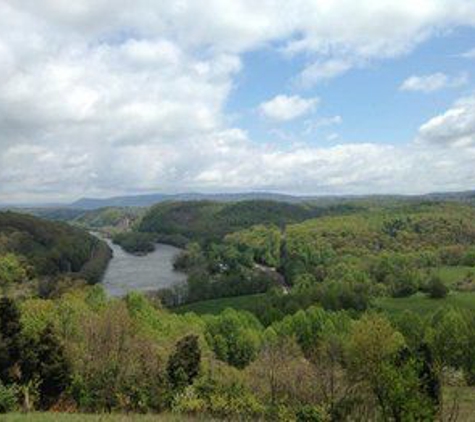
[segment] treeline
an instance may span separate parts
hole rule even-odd
[[[195,201],[164,203],[158,204],[150,209],[144,216],[137,227],[137,231],[162,235],[171,235],[180,236],[190,241],[195,241],[202,244],[219,241],[227,234],[259,224],[273,224],[279,227],[284,227],[287,223],[297,222],[323,215],[338,213],[350,213],[360,208],[353,205],[340,205],[321,207],[304,204],[297,204],[260,200],[245,201],[229,203],[222,203],[207,201]]]
[[[471,385],[475,382],[473,353],[475,342],[475,314],[471,311],[442,310],[424,319],[410,312],[391,320],[379,313],[365,313],[355,318],[343,311],[333,312],[314,307],[297,312],[265,328],[252,314],[228,309],[218,316],[174,315],[154,306],[141,295],[132,294],[122,300],[107,300],[100,286],[69,292],[54,300],[30,299],[19,303],[5,298],[0,301],[0,410],[8,411],[20,408],[75,412],[173,412],[177,414],[228,419],[250,419],[280,421],[405,420],[421,421],[456,417],[445,404],[443,379],[457,371],[462,375],[457,385]]]

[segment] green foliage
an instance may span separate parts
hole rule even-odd
[[[281,336],[294,337],[306,355],[310,357],[322,341],[330,336],[344,336],[349,332],[351,320],[349,316],[344,312],[325,312],[322,308],[312,307],[305,311],[301,310],[294,314],[285,318],[281,321],[273,324],[272,328]]]
[[[80,215],[72,215],[73,218],[68,219],[74,224],[85,227],[91,230],[119,231],[126,230],[132,227],[142,215],[145,211],[143,209],[136,207],[127,208],[121,207],[108,207],[100,209],[80,212]]]
[[[240,231],[226,236],[225,241],[237,246],[242,251],[249,250],[252,254],[252,259],[256,262],[264,264],[273,267],[280,267],[280,260],[282,240],[281,230],[274,226],[266,227],[268,226],[259,225],[246,230]]]
[[[349,359],[352,376],[367,384],[372,393],[384,420],[432,420],[436,411],[436,403],[426,389],[427,373],[423,373],[421,369],[421,362],[410,353],[404,346],[404,338],[399,332],[395,331],[387,319],[379,315],[366,315],[354,324],[349,343]]]
[[[300,273],[315,273],[318,268],[322,266],[327,269],[349,258],[371,277],[374,282],[387,284],[397,296],[408,295],[418,290],[420,282],[416,269],[447,263],[451,265],[461,265],[466,255],[470,256],[471,246],[475,239],[474,209],[469,207],[460,205],[435,204],[433,205],[406,207],[403,212],[399,209],[375,210],[344,216],[330,216],[287,226],[285,232],[285,244],[284,255],[286,259],[285,266],[287,275],[293,279]]]
[[[0,344],[0,357],[1,381],[8,387],[15,385],[20,386],[22,391],[28,391],[32,385],[37,385],[36,392],[38,396],[38,403],[41,408],[46,409],[58,400],[59,396],[69,385],[71,369],[65,355],[64,349],[53,330],[52,326],[48,326],[37,336],[26,336],[21,324],[20,311],[15,303],[10,299],[2,298],[0,304],[0,333],[1,337]]]
[[[174,263],[174,268],[178,270],[196,269],[197,268],[202,269],[206,267],[207,263],[206,258],[200,245],[196,242],[192,242],[187,245],[185,250],[177,257]]]
[[[13,300],[4,296],[0,300],[0,379],[6,386],[18,380],[17,375],[12,370],[18,363],[21,351],[21,335],[20,313],[18,308]]]
[[[54,276],[66,273],[71,273],[78,277],[84,277],[92,283],[99,281],[106,267],[111,255],[107,245],[95,237],[80,229],[72,227],[64,223],[46,221],[32,216],[7,212],[0,212],[0,254],[11,253],[25,258],[25,263],[32,271],[32,275],[41,276]],[[15,271],[15,278],[23,275]]]
[[[226,309],[220,316],[206,317],[206,338],[208,343],[215,353],[217,358],[238,368],[244,368],[256,357],[260,347],[262,327],[258,321],[252,314],[245,312],[240,312],[230,309]]]
[[[219,314],[227,308],[232,308],[238,310],[243,310],[253,312],[264,298],[264,294],[257,294],[255,295],[247,295],[217,299],[195,302],[177,307],[172,309],[172,311],[181,314],[193,312],[200,315],[207,314],[211,314],[215,315]]]
[[[434,299],[441,299],[446,297],[449,291],[448,287],[444,284],[441,278],[435,275],[433,275],[429,280],[427,288],[429,296]]]
[[[113,238],[113,242],[121,246],[126,252],[133,253],[147,253],[155,251],[155,239],[153,235],[148,233],[126,232],[116,234]]]
[[[81,324],[81,335],[78,339],[80,347],[76,352],[73,359],[75,370],[72,386],[72,396],[81,409],[91,411],[112,410],[135,411],[144,411],[148,409],[159,410],[164,406],[165,399],[164,390],[165,385],[161,362],[156,345],[145,333],[140,332],[139,327],[123,302],[109,304],[107,308],[99,312],[94,313]]]
[[[199,373],[200,369],[201,353],[198,342],[198,337],[194,335],[188,335],[180,340],[176,345],[174,352],[170,355],[167,366],[167,373],[169,381],[174,389],[181,389],[193,383],[193,381]]]
[[[0,381],[0,414],[8,413],[14,411],[17,405],[17,396],[18,392],[16,386],[6,386]]]
[[[297,422],[326,422],[330,420],[330,418],[327,411],[320,406],[315,406],[307,405],[301,407],[296,413],[296,418]]]
[[[4,255],[0,255],[0,284],[2,289],[6,290],[11,284],[15,283],[19,283],[27,280],[28,278],[27,270],[25,268],[23,264],[17,256],[11,253]]]
[[[322,215],[333,213],[346,213],[354,211],[355,207],[350,206],[318,207],[308,205],[260,200],[245,201],[228,203],[221,203],[209,201],[196,201],[161,203],[151,208],[143,218],[138,227],[138,231],[156,233],[163,235],[180,235],[192,241],[198,241],[204,243],[221,240],[227,234],[261,224],[271,224],[281,227],[288,223],[301,221]]]
[[[47,326],[38,339],[27,339],[22,343],[21,358],[21,380],[22,384],[28,384],[39,380],[38,391],[38,404],[40,408],[47,409],[58,400],[59,396],[70,386],[71,370],[70,364],[66,358],[64,349],[53,329],[52,326]]]
[[[172,407],[173,411],[180,414],[199,415],[208,415],[223,420],[256,420],[261,419],[265,412],[265,407],[245,384],[238,377],[235,373],[230,381],[227,377],[217,378],[203,377],[194,385],[187,388],[181,393],[176,396]]]

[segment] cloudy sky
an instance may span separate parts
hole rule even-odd
[[[471,0],[133,0],[0,0],[0,202],[67,201],[80,197],[153,192],[223,192],[261,190],[305,194],[417,193],[475,188],[475,1]]]

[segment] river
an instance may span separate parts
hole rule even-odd
[[[104,239],[113,251],[113,257],[110,261],[102,282],[103,286],[110,296],[123,296],[132,291],[151,291],[180,284],[186,282],[186,275],[173,269],[173,263],[174,259],[182,250],[169,245],[161,244],[156,244],[155,252],[142,256],[127,253],[119,246],[114,244],[108,239]]]

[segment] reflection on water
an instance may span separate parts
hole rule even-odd
[[[126,253],[120,246],[113,244],[110,240],[106,239],[105,240],[113,250],[113,255],[103,279],[103,284],[106,291],[112,296],[122,296],[131,291],[150,291],[183,283],[186,279],[186,275],[173,270],[173,260],[179,254],[181,250],[172,246],[163,244],[157,244],[154,252],[144,256],[138,256]]]

